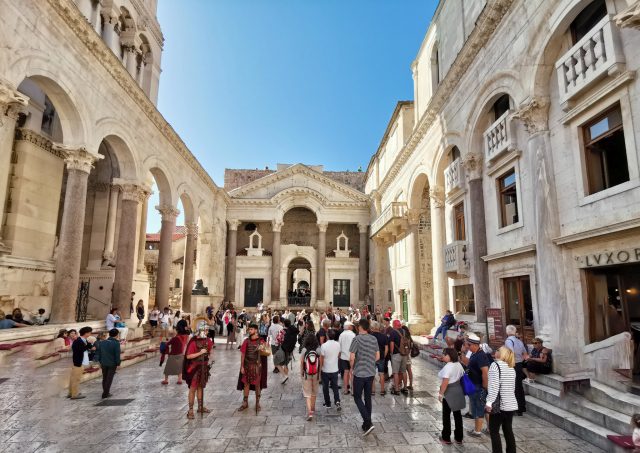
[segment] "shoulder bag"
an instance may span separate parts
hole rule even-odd
[[[498,392],[496,397],[491,407],[491,411],[489,412],[493,415],[502,413],[501,412],[500,406],[501,404],[500,388],[501,386],[501,372],[499,364],[496,362],[494,362],[498,369],[499,374],[498,387]]]

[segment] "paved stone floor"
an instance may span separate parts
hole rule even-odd
[[[360,433],[361,419],[351,396],[344,397],[342,414],[322,408],[322,398],[317,401],[317,417],[311,422],[306,422],[299,375],[294,372],[286,385],[280,385],[280,375],[269,373],[269,383],[261,401],[263,409],[257,417],[252,411],[235,412],[241,401],[241,393],[235,390],[240,356],[236,349],[226,351],[220,343],[216,349],[212,380],[206,390],[205,401],[211,413],[192,421],[186,419],[186,387],[175,385],[175,376],[168,387],[160,385],[162,369],[155,358],[117,372],[112,390],[115,399],[134,399],[124,407],[96,407],[101,395],[100,379],[81,384],[81,390],[88,398],[75,401],[67,400],[62,385],[67,377],[69,363],[56,363],[31,371],[22,361],[0,371],[0,378],[10,378],[0,384],[0,451],[5,452],[159,452],[267,452],[276,450],[321,453],[339,452],[370,453],[457,452],[490,452],[489,436],[478,439],[466,437],[463,446],[441,446],[437,440],[441,426],[440,405],[432,395],[437,395],[437,370],[423,360],[414,359],[414,397],[375,396],[373,404],[375,431],[364,439]],[[519,452],[601,452],[597,448],[534,416],[516,417],[514,425]],[[465,431],[471,427],[471,421],[465,418]],[[296,354],[294,365],[298,369],[300,357]]]

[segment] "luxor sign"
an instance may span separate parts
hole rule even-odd
[[[630,263],[640,262],[640,247],[624,249],[613,251],[603,251],[598,253],[594,253],[576,257],[576,261],[578,262],[580,268],[586,268],[595,267],[616,265]]]

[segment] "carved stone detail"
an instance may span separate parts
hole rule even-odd
[[[180,213],[178,209],[171,205],[159,205],[155,208],[160,212],[162,219],[162,221],[169,220],[175,220]]]
[[[4,115],[14,120],[17,119],[18,115],[25,109],[29,101],[29,97],[15,90],[10,83],[4,79],[0,79],[0,126],[4,125]]]
[[[626,9],[615,16],[614,17],[617,26],[621,28],[633,28],[640,29],[640,0],[636,0],[636,1],[626,8]]]
[[[283,226],[283,222],[279,221],[272,221],[272,231],[275,232],[281,232],[282,226]]]
[[[360,235],[361,234],[366,234],[368,231],[369,225],[361,223],[358,223],[358,227]]]
[[[21,128],[17,128],[15,131],[15,141],[26,141],[33,144],[46,151],[62,159],[64,157],[63,153],[53,147],[53,143],[47,138],[29,129]]]
[[[429,188],[429,196],[431,200],[433,205],[437,208],[442,208],[444,205],[445,194],[443,188],[439,186],[434,186]]]
[[[239,226],[241,222],[239,220],[235,219],[227,219],[229,226],[229,230],[233,231],[237,231],[238,227]]]
[[[328,226],[328,222],[319,222],[321,221],[317,222],[319,232],[321,232],[326,233]]]
[[[134,201],[141,203],[145,201],[148,196],[150,192],[150,188],[145,185],[135,181],[126,180],[118,178],[113,178],[113,186],[117,187],[121,190],[122,194],[122,200]]]
[[[100,154],[96,154],[89,151],[83,147],[73,147],[68,145],[57,143],[53,143],[53,149],[61,153],[64,159],[67,170],[78,170],[89,174],[95,162],[104,158],[104,156]]]
[[[194,222],[188,222],[186,223],[185,224],[185,232],[187,236],[194,236],[194,237],[198,235],[198,224]]]
[[[549,99],[543,98],[533,98],[518,110],[512,114],[512,118],[520,120],[529,134],[533,135],[533,134],[548,130],[548,112],[550,105]]]
[[[420,220],[420,217],[422,213],[422,209],[408,209],[407,212],[407,218],[409,225],[418,225]]]
[[[481,179],[483,175],[483,158],[482,154],[478,153],[467,153],[463,158],[462,162],[465,169],[465,174],[469,180]]]

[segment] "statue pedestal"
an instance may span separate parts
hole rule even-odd
[[[218,309],[223,299],[223,295],[192,295],[191,300],[191,308],[192,306],[191,319],[198,315],[206,316],[206,308],[211,304],[214,308],[214,313]]]

